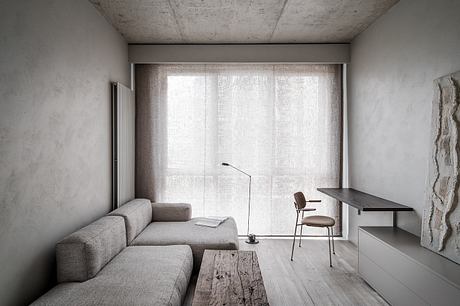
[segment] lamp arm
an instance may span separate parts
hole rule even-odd
[[[234,166],[230,164],[227,166],[229,166],[238,171],[248,176],[249,177],[251,177],[251,175]]]
[[[252,181],[252,177],[251,175],[236,167],[228,163],[222,163],[222,165],[231,167],[239,172],[244,174],[249,177],[248,196],[248,211],[247,230],[247,236],[249,237],[250,222],[251,206],[251,191]]]

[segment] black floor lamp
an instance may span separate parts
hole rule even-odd
[[[228,166],[248,176],[249,177],[248,196],[248,207],[247,234],[248,240],[244,241],[249,244],[256,244],[260,242],[256,239],[256,234],[250,234],[249,231],[250,222],[251,202],[251,189],[252,179],[251,175],[232,165],[228,163],[222,163],[223,166]]]

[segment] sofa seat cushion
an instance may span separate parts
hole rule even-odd
[[[147,226],[145,230],[134,239],[131,245],[184,245],[182,244],[190,245],[193,253],[195,268],[200,268],[202,257],[205,249],[228,250],[235,250],[239,248],[237,228],[234,218],[229,218],[216,228],[206,227],[194,224],[202,218],[194,218],[189,221],[183,222],[154,222]]]
[[[64,283],[57,286],[36,301],[31,305],[80,305],[84,306],[91,305],[181,305],[186,293],[193,266],[192,252],[189,246],[165,246],[161,247],[151,246],[145,246],[127,247],[98,273],[96,277],[82,283]]]

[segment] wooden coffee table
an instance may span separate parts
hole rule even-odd
[[[196,286],[195,293],[192,306],[212,305],[269,305],[256,253],[252,251],[214,250],[205,250]]]

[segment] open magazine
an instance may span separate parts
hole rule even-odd
[[[217,227],[223,222],[229,218],[227,217],[211,216],[209,217],[201,218],[197,223],[196,221],[195,225],[209,227],[215,228]]]

